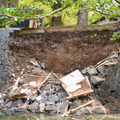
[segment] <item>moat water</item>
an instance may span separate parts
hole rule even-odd
[[[32,114],[28,113],[30,114],[22,113],[12,113],[6,112],[8,113],[0,113],[0,120],[120,120],[120,114],[116,114],[102,115],[93,115],[87,116],[73,117],[61,117],[58,115],[50,115],[40,114],[36,114],[30,113]]]

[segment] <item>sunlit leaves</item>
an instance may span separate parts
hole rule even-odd
[[[118,32],[114,32],[111,39],[109,40],[113,41],[119,38],[120,38],[120,31],[116,31]]]

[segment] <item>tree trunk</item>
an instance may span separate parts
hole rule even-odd
[[[18,6],[18,0],[0,0],[0,7],[4,6],[5,7],[14,7]]]
[[[9,2],[8,7],[14,7],[18,6],[18,0],[9,0],[10,4]]]
[[[61,22],[61,16],[55,16],[57,17],[52,17],[52,26],[60,26]],[[61,4],[60,1],[62,0],[59,0],[57,4],[55,2],[53,9],[54,10],[61,8]]]
[[[81,11],[79,8],[78,15],[78,20],[77,25],[79,26],[84,25],[88,25],[88,12],[87,12],[86,8],[86,4],[85,4],[82,6],[83,7],[81,8],[86,10]]]
[[[1,6],[7,7],[7,0],[0,0],[0,7],[3,7]]]

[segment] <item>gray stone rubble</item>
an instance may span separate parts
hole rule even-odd
[[[52,78],[52,82],[50,81],[46,81],[42,87],[38,90],[37,95],[38,96],[34,96],[31,98],[27,97],[29,98],[10,99],[9,96],[9,92],[11,91],[4,91],[6,92],[0,94],[0,110],[4,111],[8,110],[12,112],[25,112],[46,113],[53,113],[64,114],[88,102],[92,99],[96,100],[93,103],[86,106],[82,107],[71,114],[78,116],[80,115],[91,114],[100,114],[107,113],[111,111],[120,111],[120,52],[116,54],[111,56],[104,61],[103,61],[95,66],[86,68],[81,72],[84,76],[88,76],[89,79],[93,88],[94,88],[95,93],[89,96],[81,96],[73,99],[67,100],[64,98],[68,96],[68,95],[66,91],[63,88],[59,80],[57,80],[57,84],[55,78]],[[24,84],[26,80],[29,75],[28,74],[25,76],[20,78],[19,85],[19,87]],[[38,67],[36,67],[38,71],[45,75],[48,75],[48,73],[42,70]]]
[[[2,111],[6,111],[7,110],[11,112],[27,112],[44,113],[48,113],[55,114],[55,113],[59,114],[63,114],[63,116],[69,115],[66,113],[71,110],[78,107],[81,105],[85,104],[91,100],[88,96],[82,97],[83,96],[74,99],[68,100],[65,99],[68,95],[64,89],[58,79],[56,84],[55,79],[52,75],[53,82],[51,83],[49,80],[45,82],[43,86],[38,90],[37,96],[34,96],[30,98],[22,98],[22,97],[18,99],[16,98],[10,99],[10,97],[6,95],[10,95],[9,92],[7,92],[3,94],[1,94],[0,99],[0,108]],[[89,114],[93,114],[96,112],[94,112],[97,106],[99,106],[101,106],[98,108],[102,109],[99,111],[104,111],[100,113],[106,113],[106,111],[104,107],[103,107],[96,99],[94,103],[93,101],[93,104],[88,105],[84,107],[82,107],[71,114],[78,116],[79,115]],[[21,79],[22,82],[19,82],[19,88],[22,84],[23,85],[27,78],[25,77],[26,78],[22,78]],[[35,69],[45,75],[47,75],[49,74],[45,72],[39,68]],[[97,105],[96,107],[95,102]],[[23,79],[24,79],[24,83],[23,80]]]
[[[106,108],[110,112],[112,111],[112,112],[115,112],[116,111],[118,112],[120,111],[120,51],[118,53],[112,55],[105,60],[103,61],[94,68],[94,67],[92,69],[89,69],[87,68],[82,71],[84,72],[84,75],[88,75],[88,76],[92,84],[93,84],[94,87],[94,90],[95,90],[95,94],[97,98],[102,103],[102,105],[104,105]],[[95,75],[91,75],[91,73],[93,73],[93,69],[95,69],[94,72]],[[95,74],[96,73],[95,70],[98,72],[97,74]],[[88,69],[89,71],[86,71],[86,69]],[[86,72],[84,72],[85,70]],[[91,71],[90,71],[91,70]]]

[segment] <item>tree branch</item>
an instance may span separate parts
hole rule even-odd
[[[115,1],[120,4],[120,1],[116,0]]]
[[[94,9],[91,10],[93,10],[100,13],[101,14],[109,16],[118,17],[120,17],[120,15],[115,15],[115,16],[110,14],[104,13],[98,10]]]
[[[6,17],[11,18],[15,18],[27,20],[33,20],[42,19],[46,17],[50,17],[49,16],[59,12],[67,8],[69,6],[64,6],[66,7],[60,8],[44,16],[31,18],[29,17],[30,18],[25,18],[17,16],[15,16],[4,14],[0,14],[0,17]]]

